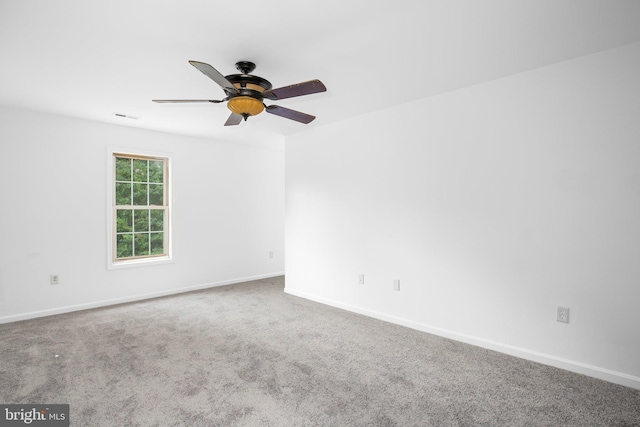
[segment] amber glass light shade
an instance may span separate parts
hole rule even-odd
[[[227,104],[228,108],[234,113],[239,115],[243,115],[254,116],[260,113],[264,110],[264,105],[260,100],[247,96],[238,96],[229,100]]]

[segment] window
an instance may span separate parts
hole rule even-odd
[[[170,259],[170,235],[169,172],[169,159],[165,157],[158,157],[118,153],[114,152],[112,156],[112,214],[111,237],[112,241],[111,256],[112,265],[138,263],[146,261],[155,261]]]

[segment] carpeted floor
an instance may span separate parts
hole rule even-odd
[[[514,426],[640,426],[640,391],[575,374],[336,309],[284,294],[282,278],[273,278],[100,309],[0,325],[0,403],[69,403],[71,426]]]

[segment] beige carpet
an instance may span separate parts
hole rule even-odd
[[[71,426],[519,426],[640,426],[640,391],[631,389],[364,317],[283,294],[283,278],[274,278],[106,308],[0,325],[0,403],[69,403]]]

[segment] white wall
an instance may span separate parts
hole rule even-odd
[[[640,44],[634,44],[326,126],[290,136],[286,141],[286,292],[435,333],[639,388],[640,378]],[[556,323],[556,306],[570,307],[570,324]],[[401,292],[392,291],[392,279],[401,279]],[[365,273],[365,285],[358,285],[359,273]]]
[[[2,205],[0,212],[0,323],[81,308],[250,279],[281,274],[284,270],[284,151],[153,132],[131,128],[17,110],[0,109],[0,186]],[[117,270],[107,270],[107,159],[109,146],[128,149],[166,152],[171,155],[174,211],[173,246],[174,263]],[[49,285],[49,274],[60,274],[60,286]],[[274,251],[274,259],[269,258],[269,251]]]

